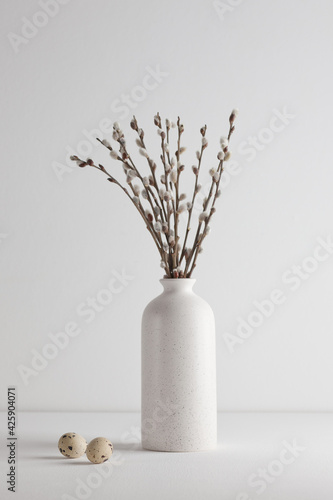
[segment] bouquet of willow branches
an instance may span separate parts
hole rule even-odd
[[[121,163],[127,182],[123,184],[107,171],[103,165],[94,163],[92,159],[83,160],[74,155],[70,158],[81,167],[89,166],[99,170],[107,176],[107,180],[120,187],[139,212],[158,249],[161,260],[161,266],[165,271],[165,278],[190,278],[196,266],[198,255],[202,250],[202,244],[210,230],[209,225],[212,217],[216,210],[215,206],[217,198],[221,195],[220,183],[224,162],[230,158],[229,143],[230,138],[235,128],[234,122],[239,110],[234,109],[229,118],[229,131],[227,136],[220,139],[221,149],[217,155],[217,167],[210,169],[211,183],[208,195],[203,199],[202,210],[198,218],[196,231],[190,245],[188,241],[193,215],[193,210],[196,198],[201,189],[199,182],[199,177],[204,150],[209,146],[206,136],[207,125],[203,126],[200,131],[202,137],[200,150],[196,152],[197,164],[192,166],[194,177],[194,184],[193,191],[189,200],[180,188],[181,175],[185,168],[181,161],[181,156],[186,148],[181,145],[181,138],[184,131],[184,127],[179,118],[176,124],[166,119],[164,128],[159,113],[154,116],[154,120],[161,143],[161,175],[158,174],[158,167],[147,151],[144,139],[144,131],[139,126],[134,116],[130,123],[131,127],[138,135],[136,142],[139,148],[139,153],[146,158],[148,165],[148,174],[144,175],[139,170],[128,152],[124,135],[118,123],[113,124],[113,138],[118,144],[118,151],[106,140],[96,139],[110,151],[111,158]],[[185,233],[181,240],[179,219],[181,214],[186,214],[186,224]],[[171,152],[170,140],[172,134],[171,129],[176,129],[176,149],[173,156]]]

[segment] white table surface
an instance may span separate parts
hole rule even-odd
[[[0,499],[11,498],[29,500],[109,499],[124,500],[134,499],[157,500],[204,500],[333,500],[333,414],[271,413],[221,413],[218,417],[218,448],[212,452],[188,453],[162,453],[142,450],[139,443],[140,427],[140,415],[136,413],[41,413],[19,413],[18,418],[17,435],[18,439],[17,490],[14,494],[6,490],[7,450],[6,413],[1,414],[1,462]],[[114,453],[108,465],[93,465],[85,457],[75,460],[66,459],[58,453],[57,442],[61,434],[73,431],[81,434],[88,440],[98,436],[105,436],[114,443]],[[294,452],[286,451],[294,442],[298,448]],[[266,478],[258,485],[258,474],[264,474]],[[256,485],[252,486],[248,483],[251,476]],[[260,494],[261,487],[266,489]]]

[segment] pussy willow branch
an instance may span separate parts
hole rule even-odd
[[[176,251],[177,247],[174,243],[174,240],[171,233],[171,222],[172,214],[175,218],[175,202],[173,198],[164,200],[162,196],[160,196],[163,204],[164,201],[166,205],[166,209],[167,235],[168,233],[167,239],[169,247],[169,268],[170,274],[176,266]],[[168,149],[166,154],[166,143],[165,145],[166,133],[162,130],[161,118],[158,112],[154,119],[154,123],[158,128],[159,135],[161,136],[161,144],[162,154],[160,158],[162,162],[164,171],[164,183],[166,191],[169,192],[168,177],[169,172],[167,168],[171,168],[171,160],[169,154],[169,143],[168,145]],[[167,157],[169,162],[167,166],[166,158]]]
[[[214,197],[212,203],[209,214],[207,218],[204,222],[204,230],[200,235],[200,231],[202,226],[202,222],[199,223],[192,252],[189,260],[190,262],[194,254],[193,262],[189,272],[187,273],[185,269],[185,275],[190,278],[196,266],[196,262],[199,254],[202,243],[208,234],[206,230],[212,217],[215,212],[215,204],[218,196],[220,183],[223,171],[223,159],[219,164],[217,171],[219,174],[218,182],[214,183],[213,178],[210,191],[206,201],[203,208],[205,213],[207,209],[212,196],[214,184],[215,184],[215,191]],[[234,129],[233,121],[230,121],[229,132],[227,137],[229,141]],[[225,148],[225,149],[227,153],[228,148]]]
[[[126,143],[122,142],[120,144],[122,148],[124,153],[122,159],[119,155],[117,159],[125,164],[128,168],[132,168],[135,172],[138,178],[141,182],[144,190],[146,191],[147,195],[147,199],[151,206],[154,216],[154,206],[151,199],[151,193],[147,186],[146,187],[143,181],[143,178],[140,173],[133,161],[131,157],[126,148]],[[111,151],[112,151],[112,147],[106,145],[100,139],[96,139]],[[128,164],[126,160],[129,160],[130,164],[131,165]],[[132,190],[133,190],[132,184],[131,186]],[[119,142],[119,139],[116,141]],[[133,192],[135,195],[134,191]]]
[[[143,187],[147,194],[147,199],[152,209],[152,214],[156,221],[159,219],[155,212],[153,203],[150,194],[157,203],[154,193],[149,189],[149,186],[145,186],[145,184],[141,175],[130,156],[126,148],[126,143],[121,143],[122,148],[124,152],[123,159],[118,155],[116,159],[124,164],[130,169],[132,168],[135,172],[138,178],[141,182]],[[100,143],[110,151],[114,151],[112,147],[101,140],[97,139]],[[162,239],[160,233],[157,233],[156,236],[161,246],[162,251],[165,253],[163,248]],[[132,183],[130,183],[130,188],[135,196],[135,191],[133,187]],[[126,160],[129,160],[131,165],[128,164]],[[140,206],[144,212],[144,210],[140,202]],[[165,257],[163,259],[165,262]]]
[[[161,177],[162,188],[159,185],[156,175],[157,164],[149,157],[144,140],[144,132],[138,125],[135,116],[131,122],[131,128],[137,132],[138,136],[137,142],[141,155],[146,158],[149,166],[150,175],[144,178],[127,150],[124,134],[116,122],[113,126],[113,138],[119,145],[119,152],[113,149],[108,141],[98,139],[100,143],[108,149],[112,158],[121,162],[126,175],[126,181],[129,187],[124,186],[100,164],[96,165],[91,159],[82,160],[76,156],[70,157],[81,167],[90,166],[101,171],[107,176],[107,180],[119,186],[139,212],[158,249],[161,259],[161,265],[165,270],[165,277],[172,278],[190,278],[196,266],[197,259],[202,248],[202,244],[209,231],[209,223],[216,210],[215,205],[217,199],[220,194],[220,183],[223,170],[223,162],[230,158],[230,153],[228,149],[230,137],[234,130],[234,122],[237,115],[237,110],[233,110],[229,118],[230,127],[227,138],[221,138],[222,151],[218,153],[219,163],[217,169],[210,169],[212,181],[208,195],[204,200],[202,206],[203,211],[200,216],[192,247],[187,248],[187,244],[193,216],[195,202],[199,189],[199,174],[201,170],[203,152],[209,143],[205,137],[207,126],[201,127],[202,143],[201,149],[197,154],[198,164],[192,168],[195,175],[194,191],[190,200],[187,204],[188,213],[183,245],[180,245],[179,222],[179,216],[185,209],[185,204],[180,206],[180,202],[186,198],[185,192],[180,195],[180,176],[185,167],[180,160],[180,156],[186,150],[181,145],[181,138],[184,128],[178,116],[177,125],[178,136],[177,140],[176,161],[170,155],[170,128],[176,127],[175,123],[170,124],[169,120],[165,120],[165,131],[163,130],[159,113],[155,115],[154,122],[161,137],[161,157],[164,173]],[[149,205],[151,209],[146,209],[140,198],[140,194]],[[185,257],[185,270],[180,267]],[[137,178],[140,185],[131,183]]]
[[[179,263],[178,252],[177,250],[179,241],[178,228],[178,224],[179,216],[178,212],[179,206],[179,181],[180,171],[178,166],[180,161],[180,155],[181,145],[180,147],[182,130],[181,129],[180,119],[178,116],[177,123],[178,134],[177,145],[177,151],[176,155],[177,161],[177,177],[175,185],[175,197],[176,195],[175,204],[174,224],[175,240],[175,246],[177,254],[174,264],[174,267],[177,267]]]
[[[156,189],[158,195],[160,199],[163,211],[165,217],[165,221],[169,224],[167,215],[167,211],[164,204],[164,201],[160,195],[160,192],[158,186],[158,182],[157,182],[155,170],[153,170],[152,174],[154,182],[154,185]],[[161,133],[162,134],[163,130],[162,132],[161,120],[158,112],[156,116],[159,119],[157,120],[154,119],[155,126],[156,125]]]
[[[160,157],[163,165],[164,173],[164,183],[166,187],[166,190],[168,190],[168,175],[166,162],[165,143],[165,134],[163,130],[161,133],[161,144],[162,154]],[[170,201],[166,201],[166,212],[167,216],[168,232],[170,235],[170,229],[171,225],[170,221],[172,212],[170,208]],[[169,253],[174,253],[174,251],[171,245],[169,240],[168,239],[169,249]],[[172,201],[171,204],[173,203]]]
[[[188,237],[191,227],[190,227],[193,210],[196,197],[199,191],[198,192],[198,187],[199,183],[198,183],[201,164],[202,160],[203,152],[205,148],[202,144],[201,148],[200,155],[198,160],[197,173],[195,176],[195,183],[194,190],[191,202],[191,206],[189,210],[188,211],[188,218],[185,236],[182,250],[180,259],[180,263],[181,263],[185,255],[186,246]],[[206,125],[201,129],[202,131],[202,136],[205,137],[207,127]]]
[[[155,173],[156,168],[153,167],[153,161],[148,157],[146,157],[151,172],[153,183],[153,187],[156,189],[158,198],[160,199],[158,203],[157,198],[154,193],[149,184],[146,189],[149,191],[153,198],[156,205],[161,211],[161,219],[163,223],[166,218],[166,214],[165,209],[163,205],[163,202],[160,197],[159,194],[158,186]],[[143,149],[147,151],[144,140],[144,135],[142,129],[139,129],[137,121],[134,115],[131,123],[131,127],[136,131],[139,137],[140,145]],[[142,132],[140,135],[140,130]]]
[[[140,214],[144,221],[148,230],[152,236],[160,254],[163,260],[163,248],[161,248],[158,240],[157,235],[152,226],[149,220],[146,218],[144,210],[141,204],[137,205],[131,196],[126,188],[113,176],[108,172],[102,164],[97,165],[90,159],[86,161],[79,158],[79,157],[75,156],[75,161],[80,162],[82,167],[85,166],[89,166],[98,170],[102,172],[107,176],[109,181],[117,185],[126,195],[129,198]]]
[[[120,142],[120,139],[117,140],[120,144],[124,152],[124,156],[129,160],[132,167],[137,175],[143,186],[144,191],[146,192],[147,198],[152,210],[152,215],[155,219],[155,221],[158,221],[158,216],[155,212],[151,194],[152,194],[152,192],[149,188],[149,186],[146,186],[140,173],[127,150],[125,142]],[[155,232],[161,246],[162,251],[164,252],[163,247],[161,234]],[[130,183],[133,193],[135,196],[135,192],[132,186],[132,183]],[[142,143],[143,135],[142,137],[141,141]],[[153,194],[153,199],[155,198]]]

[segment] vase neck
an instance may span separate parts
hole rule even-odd
[[[192,289],[196,281],[195,279],[183,278],[179,279],[161,279],[160,281],[164,289],[164,292],[169,293],[169,292],[176,293],[192,292]]]

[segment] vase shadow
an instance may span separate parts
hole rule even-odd
[[[113,447],[114,451],[118,450],[125,451],[131,451],[135,452],[136,451],[143,452],[150,451],[143,448],[141,443],[129,443],[117,442],[113,441]]]

